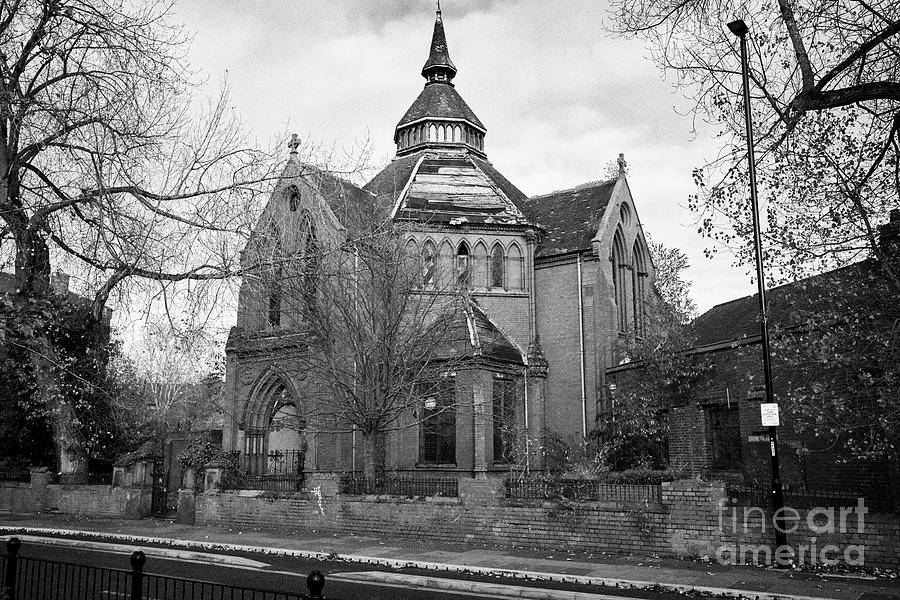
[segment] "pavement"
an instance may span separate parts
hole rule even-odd
[[[476,574],[498,577],[577,583],[629,589],[640,589],[758,600],[794,599],[873,600],[900,600],[900,577],[895,573],[866,574],[862,573],[826,573],[745,566],[729,566],[692,560],[604,553],[583,553],[475,545],[451,544],[405,538],[385,538],[310,531],[287,531],[243,530],[175,524],[171,519],[124,520],[84,518],[71,515],[47,514],[8,514],[0,514],[0,535],[14,534],[77,537],[113,543],[154,544],[195,551],[203,550],[253,552],[321,559],[341,559],[360,563]],[[388,572],[375,576],[402,583],[405,574]],[[447,589],[452,589],[452,579],[445,579]]]

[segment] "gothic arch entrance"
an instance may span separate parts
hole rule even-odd
[[[248,487],[281,491],[291,491],[299,489],[303,479],[306,448],[305,423],[301,405],[292,389],[279,376],[270,376],[257,386],[248,403],[245,418],[245,433],[242,451],[242,466],[246,473]]]

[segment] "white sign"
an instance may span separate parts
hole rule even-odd
[[[779,411],[779,405],[776,403],[762,403],[760,406],[762,426],[780,426]]]

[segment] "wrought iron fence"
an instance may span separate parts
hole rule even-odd
[[[587,479],[512,478],[505,480],[507,498],[535,500],[563,500],[594,502],[607,502],[649,504],[661,504],[661,486],[657,484],[625,484],[605,483]]]
[[[785,506],[800,509],[807,509],[817,507],[856,507],[861,499],[869,509],[891,511],[900,510],[900,492],[887,488],[875,491],[855,491],[844,489],[813,489],[784,487],[783,494]],[[739,506],[771,507],[773,496],[770,487],[740,484],[727,484],[726,495],[730,502]]]
[[[301,450],[273,450],[265,454],[236,454],[238,468],[237,472],[229,476],[225,487],[233,489],[248,489],[281,492],[301,491],[304,480],[304,468],[305,453]]]
[[[0,469],[0,481],[9,482],[30,483],[30,473],[29,469],[15,469],[7,468],[5,469]]]
[[[112,471],[91,471],[68,474],[59,474],[56,478],[59,484],[74,485],[112,485],[113,474]]]
[[[9,600],[93,600],[97,598],[128,598],[132,600],[147,598],[162,600],[277,600],[323,599],[324,576],[315,570],[307,578],[307,594],[294,593],[245,587],[238,587],[212,582],[144,573],[146,558],[143,552],[133,552],[130,558],[131,570],[92,566],[22,557],[18,556],[21,543],[17,538],[11,538],[6,545],[6,554],[0,557],[0,597],[4,592]]]
[[[458,497],[458,480],[454,477],[445,477],[418,475],[386,475],[373,478],[368,478],[360,474],[348,473],[341,476],[340,481],[340,492],[345,494],[366,495],[432,496]]]

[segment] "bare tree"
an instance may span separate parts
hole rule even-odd
[[[355,429],[363,438],[365,475],[372,478],[383,465],[383,439],[386,432],[432,423],[455,413],[455,400],[447,391],[445,375],[458,367],[470,351],[463,278],[465,274],[449,265],[440,266],[438,256],[423,256],[404,227],[374,214],[350,227],[351,233],[340,239],[320,239],[313,227],[301,226],[300,237],[275,249],[281,256],[271,260],[272,267],[259,273],[254,283],[270,297],[270,319],[277,319],[281,313],[303,331],[309,345],[304,358],[294,367],[305,382],[304,422],[309,430],[331,433],[349,433]]]
[[[187,35],[169,20],[173,2],[166,0],[135,3],[122,0],[8,0],[0,3],[0,252],[15,264],[16,295],[24,304],[48,297],[52,264],[64,264],[81,279],[83,291],[93,294],[93,320],[100,324],[109,294],[143,280],[165,283],[218,280],[238,273],[236,257],[252,225],[257,188],[271,176],[269,155],[243,146],[241,133],[228,112],[225,92],[202,112],[192,99],[195,86],[185,61]],[[84,452],[73,414],[58,383],[63,362],[46,333],[47,319],[36,318],[21,337],[31,353],[38,391],[51,416],[62,470],[70,473],[84,468]]]

